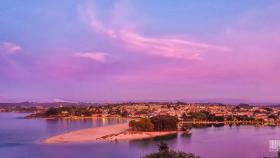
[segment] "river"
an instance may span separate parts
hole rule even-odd
[[[112,143],[91,143],[69,144],[42,144],[41,141],[45,138],[73,130],[109,125],[121,123],[127,121],[123,119],[106,119],[72,120],[56,120],[34,119],[22,119],[27,114],[21,113],[0,113],[0,157],[7,158],[138,158],[147,153],[157,150],[157,144],[161,141],[165,141],[172,149],[187,152],[191,152],[204,158],[262,158],[265,156],[276,156],[275,152],[271,151],[270,141],[275,140],[276,144],[280,137],[280,127],[265,127],[243,126],[230,126],[200,128],[192,129],[192,136],[186,136],[178,135],[174,137],[157,140],[136,141]]]

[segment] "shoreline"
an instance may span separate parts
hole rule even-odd
[[[179,132],[177,131],[158,131],[148,132],[128,131],[129,128],[128,123],[124,123],[126,124],[122,124],[112,125],[100,127],[85,129],[78,130],[65,133],[47,138],[42,141],[43,144],[54,144],[75,143],[85,143],[106,142],[126,141],[133,140],[139,140],[148,139],[165,136],[169,135],[176,134]]]

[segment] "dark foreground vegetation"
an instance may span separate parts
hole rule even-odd
[[[169,146],[165,143],[161,142],[158,147],[158,152],[151,153],[144,156],[141,158],[201,158],[198,156],[193,155],[195,154],[190,153],[180,152],[174,151],[169,149]]]

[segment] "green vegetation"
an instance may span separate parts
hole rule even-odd
[[[252,117],[244,116],[215,116],[215,115],[210,113],[207,111],[202,111],[198,112],[192,112],[187,115],[185,112],[181,117],[182,120],[187,121],[217,121],[221,122],[226,121],[232,121],[236,120],[243,121],[252,121],[256,120]],[[274,115],[269,115],[268,119],[269,118],[277,119],[276,118],[278,117]]]
[[[178,118],[174,116],[163,115],[159,115],[157,116],[151,117],[151,121],[154,125],[154,130],[157,131],[168,131],[177,130]]]
[[[133,120],[129,122],[129,126],[131,130],[138,131],[166,131],[177,130],[177,127],[178,121],[177,117],[171,116],[166,116],[160,115],[158,116],[157,116],[149,118],[142,118],[138,121]]]
[[[190,115],[191,119],[196,120],[207,120],[211,117],[209,113],[210,112],[203,111],[201,112],[194,112],[190,113]]]
[[[58,109],[53,107],[51,107],[45,112],[46,116],[58,115],[59,113]]]
[[[158,147],[159,151],[157,152],[153,152],[155,153],[148,154],[141,158],[199,158],[199,157],[194,155],[194,154],[191,153],[177,152],[169,149],[168,145],[165,143],[161,142]]]
[[[149,118],[143,118],[138,121],[133,120],[129,122],[129,127],[132,129],[130,130],[137,131],[153,131],[154,129],[154,125]]]
[[[56,107],[52,107],[48,108],[44,114],[41,114],[46,117],[57,116],[90,116],[92,115],[92,111],[91,113],[87,108],[81,107],[60,107],[54,108]]]

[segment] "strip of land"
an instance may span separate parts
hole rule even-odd
[[[113,125],[108,126],[79,130],[70,132],[48,138],[43,141],[43,143],[47,144],[68,143],[73,143],[94,142],[103,142],[120,141],[137,140],[146,139],[163,136],[169,135],[178,133],[175,131],[153,132],[136,132],[128,131],[129,127],[127,123],[123,124]]]

